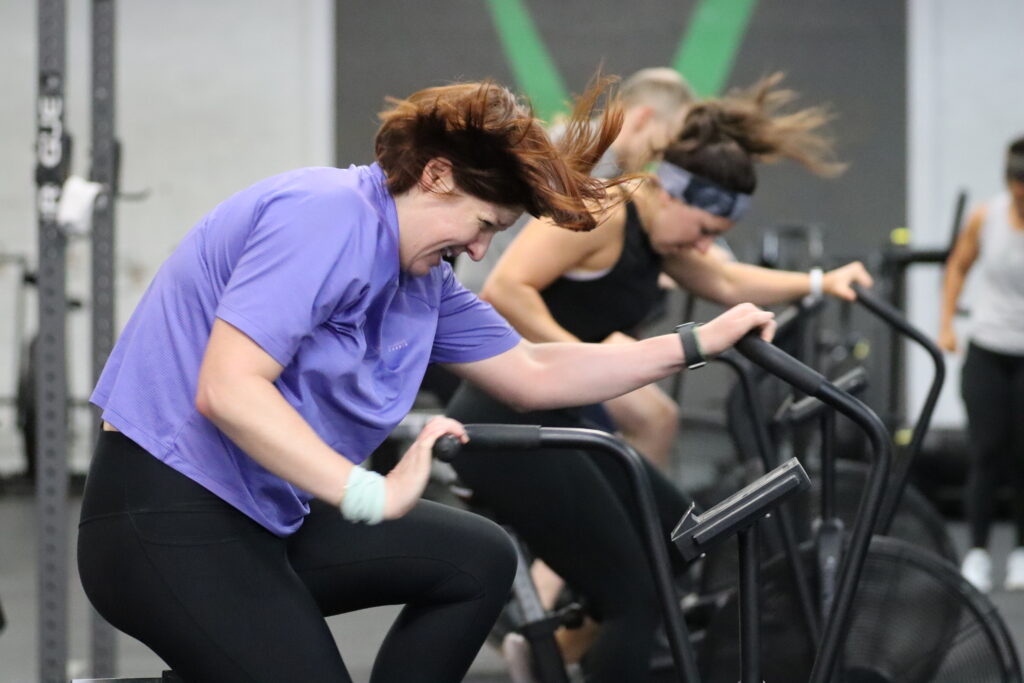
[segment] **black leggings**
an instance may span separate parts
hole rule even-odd
[[[622,466],[610,456],[582,451],[533,451],[466,453],[453,463],[461,479],[473,490],[473,500],[516,531],[536,554],[583,596],[595,617],[601,622],[601,630],[585,661],[591,674],[588,681],[639,682],[647,680],[655,630],[660,620],[660,611],[648,557],[642,543],[632,491]],[[517,413],[466,383],[456,392],[447,414],[466,423],[512,423],[564,427],[590,426],[576,410]],[[688,506],[689,500],[658,471],[647,465],[666,538]],[[678,552],[671,548],[670,557],[679,558]]]
[[[961,390],[967,413],[969,434],[973,458],[969,476],[967,510],[971,528],[972,544],[976,547],[987,546],[992,519],[997,483],[1009,481],[1013,488],[1013,510],[1017,533],[1017,545],[1024,546],[1024,356],[1009,355],[990,351],[972,343],[968,349],[961,375]]]
[[[406,604],[378,653],[370,681],[437,683],[462,680],[505,601],[515,572],[515,552],[507,535],[497,526],[479,516],[423,501],[406,516],[374,526],[349,523],[333,507],[315,502],[300,529],[288,538],[277,537],[191,480],[155,459],[120,433],[103,432],[86,483],[78,543],[78,568],[88,599],[111,624],[148,645],[186,681],[221,683],[239,681],[351,681],[324,617],[373,606]]]

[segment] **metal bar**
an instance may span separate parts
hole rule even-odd
[[[118,186],[118,145],[116,137],[115,80],[115,0],[92,0],[92,45],[91,180],[105,186],[97,200],[92,217],[92,302],[91,347],[93,380],[97,382],[113,345],[115,306],[115,203]],[[90,623],[91,639],[90,657],[93,676],[97,678],[116,676],[116,631],[93,609]],[[97,440],[100,427],[99,409],[95,409],[93,422],[92,443]]]
[[[850,619],[858,582],[867,556],[871,537],[878,519],[892,464],[892,447],[889,435],[878,416],[857,399],[826,384],[817,396],[855,422],[868,436],[874,456],[874,463],[863,493],[857,518],[852,529],[846,557],[839,570],[837,588],[831,613],[823,628],[822,638],[810,677],[811,683],[825,683],[830,680],[838,660],[845,632]]]
[[[912,467],[920,451],[945,379],[945,363],[943,354],[932,340],[908,321],[900,310],[889,306],[884,300],[858,285],[854,285],[860,304],[889,326],[893,333],[912,340],[927,353],[933,364],[933,376],[929,391],[915,421],[911,441],[901,460],[894,469],[891,486],[879,517],[878,532],[887,535],[910,476]]]
[[[840,569],[834,607],[823,628],[822,637],[810,678],[811,683],[825,683],[830,680],[838,658],[843,636],[851,614],[851,609],[857,586],[867,555],[873,529],[878,519],[891,468],[892,446],[889,435],[878,416],[859,400],[837,389],[819,374],[758,337],[756,331],[746,335],[736,343],[735,348],[749,359],[790,384],[818,398],[855,422],[869,436],[874,462],[862,495],[858,516],[851,533],[847,558]]]
[[[643,540],[650,557],[656,587],[662,606],[668,640],[675,664],[684,683],[697,683],[700,679],[695,656],[689,638],[689,631],[680,613],[670,569],[671,565],[660,520],[658,516],[653,493],[640,455],[628,445],[608,434],[594,430],[559,428],[542,428],[541,433],[541,446],[564,448],[598,449],[613,456],[624,466],[634,493],[643,531]]]
[[[804,622],[813,641],[817,643],[820,638],[820,626],[816,617],[814,600],[812,596],[810,585],[801,556],[790,504],[785,502],[778,508],[774,517],[783,545],[784,552],[795,585]],[[731,350],[719,355],[716,359],[733,369],[737,376],[754,426],[755,440],[761,460],[766,472],[774,469],[778,464],[780,458],[776,450],[772,447],[770,438],[767,432],[767,420],[763,413],[756,391],[753,373],[748,365],[743,364],[736,351]]]
[[[68,165],[69,144],[64,125],[64,94],[66,9],[64,0],[38,0],[38,63],[39,77],[36,116],[38,247],[38,283],[39,331],[36,395],[38,459],[36,477],[39,626],[39,680],[48,683],[66,679],[67,641],[67,605],[68,565],[67,492],[68,488],[65,341],[66,292],[65,288],[66,240],[56,220],[58,201]]]
[[[836,471],[836,416],[833,410],[827,408],[819,417],[821,428],[821,460],[820,467],[821,487],[820,514],[821,520],[833,520],[837,515],[835,475]]]
[[[547,628],[540,628],[535,631],[520,631],[530,644],[533,661],[538,678],[546,683],[569,683],[569,679],[562,656],[554,636],[554,625]],[[530,569],[522,550],[522,544],[511,529],[505,529],[515,541],[517,549],[517,568],[512,587],[512,593],[522,613],[523,622],[520,626],[542,624],[548,617],[530,573]]]
[[[762,683],[760,668],[760,625],[759,602],[759,566],[757,521],[746,529],[738,533],[739,557],[741,575],[740,590],[740,606],[741,683]]]

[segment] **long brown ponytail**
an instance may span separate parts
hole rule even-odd
[[[780,113],[782,109],[797,97],[792,90],[775,88],[784,77],[780,72],[760,80],[748,89],[735,91],[721,98],[706,100],[695,105],[689,110],[681,134],[665,153],[666,160],[735,192],[752,193],[756,186],[755,161],[773,162],[782,159],[794,160],[818,175],[835,176],[847,167],[833,159],[833,141],[819,131],[832,117],[828,110],[819,106],[805,108],[791,113]]]

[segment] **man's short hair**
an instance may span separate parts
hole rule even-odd
[[[697,98],[691,86],[679,72],[669,67],[653,67],[639,70],[624,80],[619,92],[622,101],[626,108],[641,105],[650,106],[655,109],[660,117],[670,118],[676,115],[680,109],[694,102]]]

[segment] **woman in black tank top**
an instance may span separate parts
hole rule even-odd
[[[853,263],[825,274],[781,272],[728,261],[712,243],[731,228],[747,206],[755,186],[754,161],[765,156],[792,158],[820,175],[838,172],[842,166],[826,160],[828,145],[815,131],[828,118],[816,108],[782,119],[774,111],[789,96],[773,88],[778,79],[774,76],[739,96],[697,104],[690,110],[682,134],[666,151],[656,174],[628,185],[594,230],[584,233],[561,230],[538,219],[529,223],[509,246],[481,292],[529,341],[625,342],[658,304],[662,274],[699,296],[724,304],[748,301],[762,305],[783,303],[817,290],[852,300],[851,282],[872,283],[862,264]],[[654,630],[659,618],[650,571],[632,518],[629,489],[614,464],[584,453],[536,452],[483,453],[458,458],[454,466],[477,500],[517,531],[534,553],[583,595],[602,628],[584,660],[592,681],[645,681]],[[675,437],[677,418],[674,402],[653,385],[603,404],[617,424],[640,433],[632,442],[651,459],[663,463]],[[464,383],[450,403],[448,414],[464,423],[489,422],[594,427],[587,408],[520,413]],[[656,467],[648,466],[666,538],[690,502]],[[664,431],[651,435],[652,423]]]

